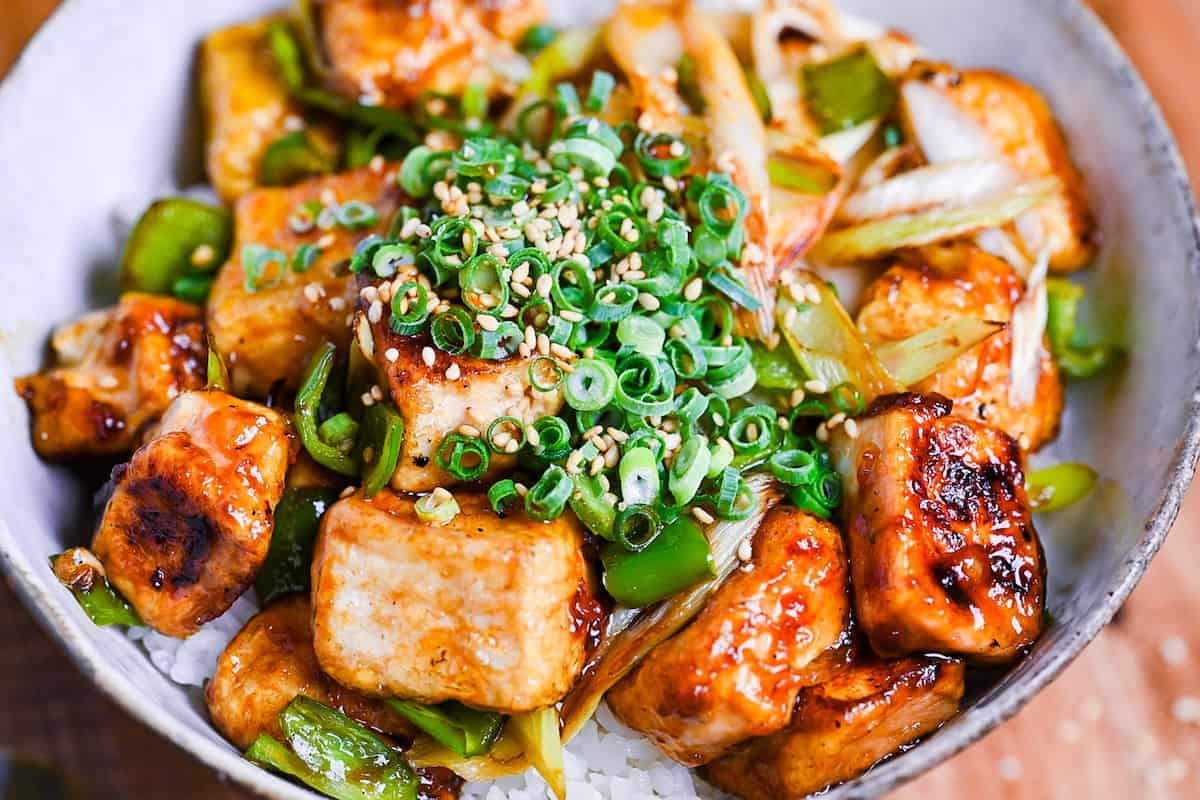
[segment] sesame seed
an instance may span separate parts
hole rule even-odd
[[[484,314],[480,314],[475,319],[476,322],[483,330],[493,332],[499,329],[499,322],[495,317]]]
[[[370,407],[374,405],[375,401],[369,392],[364,392],[360,398],[361,402],[364,407]]]
[[[513,485],[518,494],[522,497],[526,496],[528,492],[528,488],[522,483],[518,482]]]
[[[690,302],[698,300],[701,295],[703,287],[702,279],[698,278],[694,278],[685,286],[684,293],[684,298]]]
[[[436,500],[443,502],[453,499],[453,495],[449,491],[442,487],[436,487],[431,493],[432,497]]]
[[[583,459],[583,455],[581,451],[576,450],[571,453],[566,462],[565,468],[568,473],[575,473],[579,471],[581,463]]]
[[[826,382],[818,379],[808,380],[804,385],[804,389],[815,394],[823,394],[828,392],[829,388]]]
[[[110,374],[107,374],[98,379],[98,385],[102,388],[109,389],[116,388],[119,384],[118,378]]]
[[[753,556],[753,549],[750,541],[748,538],[742,540],[739,544],[737,552],[738,559],[744,562],[749,562]]]
[[[431,367],[435,365],[436,355],[434,349],[429,346],[425,346],[422,350],[422,359],[426,366]]]
[[[597,455],[591,460],[589,468],[589,474],[594,477],[604,470],[605,466],[605,460],[603,455]]]
[[[537,337],[537,349],[541,355],[548,356],[551,350],[549,338],[545,333],[539,333]]]
[[[647,292],[643,292],[639,294],[638,299],[639,304],[645,309],[649,311],[657,311],[661,306],[659,299],[653,295]]]
[[[583,321],[584,317],[581,313],[569,309],[565,309],[559,312],[559,316],[563,319],[569,322],[576,323]]]
[[[788,308],[787,312],[785,313],[783,322],[786,328],[792,328],[794,325],[798,316],[797,308],[793,306]]]
[[[816,434],[816,438],[823,443],[828,441],[829,437],[829,431],[824,422],[817,426]]]
[[[392,347],[387,349],[384,354],[387,361],[390,362],[395,362],[399,357],[399,352],[397,348]]]
[[[789,428],[790,424],[786,417],[780,416],[777,421],[778,427],[782,430],[786,430]]]
[[[848,436],[852,439],[856,439],[858,435],[859,431],[857,422],[852,418],[846,420],[843,426],[843,429]]]
[[[210,265],[214,261],[216,254],[214,248],[208,244],[201,244],[192,251],[190,259],[192,265],[198,267],[204,267]]]
[[[519,355],[523,358],[528,358],[532,353],[532,349],[525,343],[523,342],[518,345],[518,351]]]
[[[357,491],[357,487],[353,486],[346,486],[342,491],[339,496],[339,497],[343,499],[348,497],[352,495]]]
[[[555,343],[551,343],[549,349],[551,354],[561,359],[568,360],[572,360],[578,356],[565,346]]]
[[[628,440],[628,434],[615,427],[607,427],[607,433],[616,443],[623,443]]]
[[[829,429],[835,428],[842,424],[846,419],[846,414],[843,412],[838,412],[829,418],[826,424]]]
[[[796,388],[791,394],[789,399],[790,401],[790,405],[794,407],[800,405],[805,400],[806,394],[804,390],[800,388]]]
[[[535,448],[540,445],[540,435],[533,425],[526,425],[524,428],[525,436],[526,440],[530,446]]]
[[[481,431],[474,426],[464,423],[458,427],[458,432],[464,436],[478,438],[481,436]]]
[[[370,323],[374,324],[379,323],[382,317],[383,307],[382,303],[378,300],[374,300],[370,305],[367,313],[367,317]]]
[[[549,298],[553,282],[552,277],[548,274],[543,274],[537,279],[536,288],[538,295]]]
[[[520,445],[518,441],[511,439],[507,444],[503,446],[504,451],[509,454],[515,454],[520,449]]]
[[[697,506],[693,508],[691,513],[697,520],[703,524],[711,524],[715,521],[712,515],[702,508]]]
[[[370,393],[373,399],[380,402],[383,398],[382,388],[377,384],[371,386]]]
[[[446,369],[445,376],[447,379],[452,381],[457,380],[461,377],[461,369],[457,363],[453,363]]]

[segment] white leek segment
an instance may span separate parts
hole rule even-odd
[[[844,222],[853,223],[918,211],[939,206],[965,206],[989,199],[1016,184],[1018,176],[1005,161],[994,159],[974,160],[941,163],[919,168],[903,173],[870,187],[860,189],[847,198],[838,212],[838,219]]]
[[[563,749],[558,712],[553,706],[512,716],[506,725],[524,751],[524,755],[546,782],[559,800],[567,799]]]
[[[895,379],[906,386],[912,386],[927,378],[958,357],[1005,328],[1003,323],[963,317],[955,319],[905,339],[876,346],[872,349],[879,360]]]
[[[975,159],[1003,159],[1003,154],[991,139],[986,129],[955,104],[953,100],[933,85],[919,80],[909,80],[900,88],[904,109],[915,138],[927,161],[932,164]]]
[[[1040,380],[1044,337],[1047,323],[1048,307],[1046,277],[1050,256],[1049,249],[1043,249],[1029,276],[1025,292],[1014,308],[1010,325],[1012,342],[1009,393],[1009,403],[1017,408],[1027,407],[1035,401],[1037,388]]]

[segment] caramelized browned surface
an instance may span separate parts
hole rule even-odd
[[[739,742],[776,731],[787,724],[798,688],[824,677],[813,672],[814,659],[838,643],[848,623],[850,611],[848,573],[842,538],[836,527],[794,507],[780,506],[770,512],[754,536],[753,556],[720,587],[693,623],[655,650],[607,696],[611,708],[627,724],[647,735],[673,759],[692,766],[708,762]]]
[[[907,253],[866,289],[856,323],[872,344],[899,341],[961,317],[1010,323],[1014,307],[1023,294],[1023,282],[1007,263],[970,245],[951,245]],[[912,387],[915,392],[942,394],[954,401],[954,414],[987,423],[1008,433],[1026,448],[1036,450],[1056,435],[1063,405],[1063,388],[1047,343],[1040,357],[1040,376],[1032,404],[1025,406],[1010,403],[1012,335],[1006,328],[938,370],[935,374]]]
[[[965,112],[985,128],[996,147],[1026,178],[1057,177],[1063,184],[1062,195],[1017,222],[1019,232],[1036,234],[1028,239],[1043,241],[1050,250],[1052,270],[1068,271],[1088,266],[1096,252],[1092,238],[1094,226],[1082,178],[1071,159],[1066,142],[1046,101],[1036,89],[1003,72],[985,69],[952,72],[949,80],[939,81],[947,95]]]
[[[227,739],[240,749],[247,748],[259,734],[268,734],[283,739],[277,716],[296,696],[303,695],[335,708],[367,726],[405,741],[413,737],[416,729],[382,703],[342,687],[320,671],[312,646],[311,611],[308,596],[291,595],[273,603],[253,617],[222,652],[216,671],[205,688],[206,704],[215,725]]]
[[[542,0],[445,0],[431,3],[414,0],[327,0],[319,5],[322,43],[332,67],[335,87],[349,96],[369,98],[372,102],[396,106],[405,105],[425,91],[456,93],[475,81],[495,86],[497,79],[491,68],[515,56],[510,40],[515,40],[530,26],[541,21],[545,12]]]
[[[259,172],[263,154],[272,143],[290,132],[305,127],[301,107],[291,99],[270,50],[267,34],[271,24],[287,18],[283,13],[216,31],[205,38],[200,49],[198,76],[200,105],[204,113],[206,134],[205,153],[209,180],[222,199],[228,203],[259,184]],[[337,152],[332,133],[321,126],[310,130],[313,139],[331,152]]]
[[[839,429],[830,442],[834,461],[844,480],[843,516],[848,538],[858,620],[876,652],[886,657],[931,650],[963,655],[980,662],[1003,662],[1015,657],[1036,639],[1041,629],[1044,598],[1045,565],[1026,496],[1020,449],[1010,437],[985,425],[948,416],[950,402],[938,395],[893,395],[880,398],[859,422],[857,439]]]
[[[32,434],[34,447],[42,458],[67,459],[100,455],[122,455],[134,449],[145,427],[156,420],[179,393],[204,386],[206,349],[201,308],[166,297],[132,293],[124,295],[117,307],[90,313],[56,331],[51,342],[58,362],[45,371],[16,380],[16,391],[28,402],[33,419]]]
[[[422,352],[429,344],[428,337],[397,336],[389,327],[389,312],[385,311],[379,323],[372,325],[374,348],[373,358],[393,402],[405,422],[405,434],[398,466],[390,484],[398,491],[428,491],[439,486],[450,486],[456,481],[436,464],[435,453],[445,436],[467,423],[483,432],[499,417],[512,416],[530,425],[542,416],[557,414],[563,403],[561,390],[541,392],[532,388],[529,372],[532,359],[517,356],[501,361],[451,355],[432,347],[433,365],[424,362]],[[516,456],[492,454],[486,479],[498,477],[515,468]],[[452,379],[446,376],[452,365],[458,367],[459,376]]]
[[[845,667],[827,682],[801,690],[791,724],[783,731],[755,741],[706,767],[706,775],[714,784],[747,800],[797,800],[831,785],[853,778],[872,765],[937,728],[956,713],[964,690],[962,662],[937,656],[914,656],[889,662],[866,656],[851,666]]]
[[[355,281],[345,268],[357,242],[371,233],[383,233],[402,196],[386,170],[364,168],[347,173],[314,179],[286,188],[259,188],[242,196],[235,205],[235,239],[229,262],[222,267],[207,304],[208,322],[219,351],[226,358],[236,393],[264,398],[277,383],[295,389],[311,355],[324,340],[345,348],[350,338],[349,316],[354,312],[356,297]],[[246,286],[241,252],[246,245],[256,244],[280,251],[290,258],[301,244],[327,241],[318,258],[305,273],[285,268],[277,285],[250,290]],[[359,201],[371,204],[378,211],[379,223],[374,228],[355,231],[337,227],[297,234],[289,224],[289,218],[309,200],[327,204]],[[272,264],[262,283],[269,283],[279,266]]]
[[[463,511],[446,527],[422,523],[415,514],[413,500],[384,490],[370,502],[357,495],[339,501],[324,515],[313,565],[314,641],[320,666],[340,683],[376,696],[397,696],[432,703],[453,699],[475,706],[509,713],[538,709],[557,702],[574,682],[583,664],[587,632],[571,613],[577,593],[588,590],[580,527],[568,514],[550,523],[536,523],[517,513],[498,519],[483,496],[462,492],[456,497]]]
[[[185,637],[224,612],[251,583],[266,554],[273,528],[273,509],[280,499],[290,458],[291,438],[287,422],[278,412],[216,391],[192,391],[181,396],[169,407],[155,436],[135,453],[129,463],[113,470],[112,493],[91,547],[106,567],[109,579],[149,626],[170,636]]]

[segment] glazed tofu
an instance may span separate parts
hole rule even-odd
[[[779,506],[767,514],[753,540],[753,556],[720,587],[694,622],[654,651],[607,695],[610,707],[627,724],[650,737],[669,757],[689,766],[707,763],[742,741],[782,729],[788,724],[798,690],[821,679],[820,656],[841,643],[850,617],[849,574],[841,533],[831,524],[794,507]]]
[[[205,699],[214,724],[227,739],[240,749],[245,749],[262,733],[284,740],[278,721],[279,713],[299,694],[335,708],[367,726],[404,740],[411,740],[416,732],[410,724],[380,701],[367,698],[334,682],[319,669],[313,649],[310,602],[305,595],[293,595],[276,601],[253,617],[229,644],[219,658],[215,674],[205,687]]]
[[[32,417],[32,436],[35,449],[42,458],[61,460],[90,456],[125,455],[134,449],[143,433],[180,393],[205,385],[206,353],[202,309],[167,297],[132,293],[124,295],[116,307],[91,313],[55,331],[51,341],[56,363],[50,369],[16,380],[16,391],[27,401]]]
[[[1020,279],[1008,263],[967,244],[916,250],[904,255],[866,289],[856,323],[870,344],[893,343],[962,317],[1008,323],[1024,290]],[[1047,342],[1042,347],[1038,382],[1030,405],[1019,405],[1010,401],[1012,349],[1012,332],[1007,329],[997,333],[912,387],[915,392],[943,394],[954,402],[954,415],[987,423],[1006,432],[1027,449],[1036,450],[1056,435],[1063,407],[1063,387]]]
[[[573,614],[591,597],[581,545],[581,527],[567,514],[550,523],[534,523],[518,513],[499,519],[482,495],[462,493],[457,498],[462,512],[445,526],[423,523],[416,517],[413,499],[385,491],[368,501],[357,495],[339,501],[324,515],[313,562],[314,639],[320,666],[339,683],[374,696],[402,697],[428,703],[456,700],[477,708],[513,713],[543,708],[560,700],[575,681],[584,663],[586,628]]]
[[[756,741],[707,767],[705,776],[717,786],[746,800],[799,800],[834,784],[852,779],[877,762],[935,730],[956,713],[964,690],[964,664],[956,659],[922,655],[887,662],[868,657],[843,670],[827,682],[800,691],[792,723],[784,730]]]
[[[483,432],[497,417],[510,416],[530,424],[544,415],[556,415],[564,403],[560,389],[543,392],[533,389],[529,374],[531,358],[513,357],[502,361],[488,360],[465,356],[453,356],[432,347],[433,364],[425,362],[423,352],[429,344],[428,337],[397,336],[389,327],[390,310],[372,327],[367,348],[380,373],[380,384],[386,388],[405,423],[405,434],[398,465],[390,484],[396,491],[421,492],[455,483],[454,478],[437,466],[435,454],[444,437],[467,423]],[[516,456],[492,454],[486,480],[512,470],[516,463]],[[453,365],[458,368],[458,377],[451,379],[446,375]]]
[[[470,83],[483,82],[497,89],[503,81],[497,66],[519,59],[511,43],[546,15],[542,0],[500,0],[491,3],[478,0],[442,0],[433,4],[411,0],[328,0],[318,5],[321,39],[332,69],[335,88],[349,96],[366,98],[374,104],[404,106],[426,91],[458,94]]]
[[[830,452],[844,482],[843,514],[848,537],[857,619],[877,654],[887,657],[932,651],[963,655],[974,662],[1001,663],[1017,657],[1040,634],[1045,590],[1045,564],[1026,495],[1021,450],[1005,433],[983,424],[950,416],[950,402],[941,396],[904,394],[880,397],[859,421],[856,438],[839,428],[830,438]]]
[[[216,31],[207,37],[200,48],[199,67],[199,93],[206,129],[205,151],[209,180],[222,199],[231,202],[257,185],[262,157],[272,143],[291,132],[306,128],[301,108],[290,96],[271,53],[268,37],[269,26],[287,19],[283,14],[266,18]],[[322,125],[307,128],[313,143],[336,154],[333,133]]]
[[[383,233],[402,196],[385,171],[365,168],[335,176],[312,179],[291,187],[257,189],[241,197],[235,206],[235,241],[230,260],[221,269],[208,300],[208,323],[218,349],[226,357],[235,393],[263,398],[275,387],[296,389],[311,354],[323,341],[332,341],[344,349],[350,340],[349,319],[356,306],[355,281],[344,267],[358,241],[372,233]],[[380,222],[369,228],[351,231],[339,225],[327,230],[317,227],[298,234],[288,221],[306,203],[312,201],[328,206],[353,201],[369,203],[376,211]],[[248,289],[242,258],[246,245],[262,245],[291,257],[301,244],[323,242],[320,254],[309,269],[303,273],[271,263],[258,289]]]
[[[288,421],[276,411],[217,391],[194,391],[181,395],[167,410],[154,436],[134,454],[129,463],[114,469],[109,498],[92,545],[113,584],[150,628],[182,639],[227,610],[253,580],[266,555],[273,527],[273,511],[280,498],[293,449]]]
[[[1071,159],[1066,142],[1046,101],[1037,90],[1007,74],[990,70],[968,70],[957,72],[934,70],[928,76],[930,85],[945,93],[963,112],[982,126],[997,151],[1027,179],[1056,176],[1063,184],[1061,194],[1018,220],[1017,228],[1034,256],[1044,246],[1049,248],[1051,271],[1071,271],[1088,265],[1095,254],[1094,225],[1082,178]]]

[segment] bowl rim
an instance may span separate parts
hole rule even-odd
[[[880,796],[951,758],[1017,713],[1064,670],[1113,618],[1140,580],[1175,522],[1200,458],[1200,376],[1196,374],[1188,404],[1187,424],[1171,458],[1167,480],[1153,509],[1144,522],[1142,537],[1117,569],[1104,601],[1092,608],[1043,659],[1006,690],[988,699],[987,712],[965,720],[950,732],[929,736],[902,758],[892,758],[859,777],[828,791],[823,797],[839,800]],[[33,617],[58,643],[82,674],[134,717],[202,763],[253,792],[279,800],[310,800],[319,795],[250,763],[232,749],[178,723],[129,680],[107,664],[100,649],[75,629],[76,623],[16,549],[14,533],[6,521],[0,517],[0,567]],[[1176,198],[1186,211],[1190,226],[1188,270],[1200,277],[1200,223],[1192,186],[1175,138],[1154,96],[1110,29],[1083,0],[1055,0],[1045,13],[1055,15],[1083,39],[1084,47],[1120,75],[1125,84],[1122,88],[1140,110],[1142,137],[1166,163]],[[53,10],[23,48],[0,83],[0,110],[17,82],[24,78],[28,52],[63,26],[63,20],[85,5],[77,0],[65,0]]]

